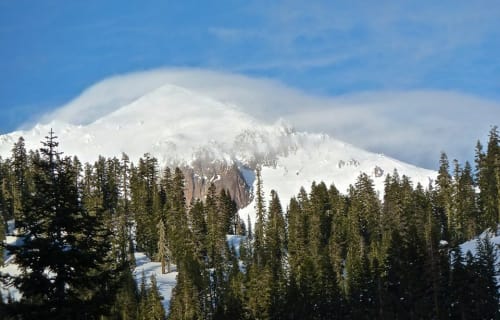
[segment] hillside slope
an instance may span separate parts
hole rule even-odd
[[[86,125],[75,125],[55,119],[46,124],[39,124],[28,130],[14,132],[0,137],[0,156],[9,157],[13,145],[21,135],[26,139],[26,149],[37,149],[47,133],[52,127],[59,137],[61,151],[66,155],[77,155],[82,162],[94,162],[99,154],[108,157],[119,157],[125,152],[134,162],[146,153],[157,158],[161,167],[168,166],[181,166],[186,176],[186,189],[188,201],[192,198],[203,198],[210,183],[214,182],[218,189],[228,189],[237,201],[240,208],[247,206],[252,198],[251,191],[255,178],[255,167],[261,166],[265,195],[274,188],[285,202],[302,187],[308,187],[314,181],[323,181],[328,184],[334,184],[343,193],[362,171],[374,178],[376,189],[382,193],[384,177],[396,168],[400,174],[410,176],[413,182],[426,186],[437,174],[433,171],[419,168],[382,155],[365,151],[321,133],[296,132],[289,124],[280,121],[273,124],[263,123],[244,113],[237,107],[176,86],[166,84]],[[251,204],[241,215],[245,218],[254,209]]]

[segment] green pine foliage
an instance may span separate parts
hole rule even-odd
[[[15,311],[19,311],[23,318],[39,318],[66,319],[95,318],[105,313],[113,294],[113,269],[108,267],[110,255],[110,234],[103,225],[101,217],[98,213],[91,214],[87,212],[80,201],[78,185],[78,175],[73,161],[69,158],[62,158],[57,150],[57,138],[51,130],[42,147],[32,160],[31,172],[33,189],[23,205],[22,217],[15,222],[25,233],[23,245],[17,246],[8,246],[9,251],[15,254],[15,261],[22,271],[21,275],[10,279],[23,295],[21,300],[13,306]]]
[[[21,276],[5,279],[22,291],[23,297],[19,302],[4,296],[0,303],[0,310],[5,319],[49,318],[54,319],[236,319],[494,319],[499,318],[498,267],[495,263],[496,249],[487,238],[477,242],[476,255],[461,252],[458,244],[473,238],[486,229],[495,232],[499,222],[500,147],[497,127],[492,127],[485,150],[478,142],[474,169],[469,163],[449,162],[446,154],[442,153],[437,181],[430,183],[427,189],[395,171],[386,176],[383,200],[376,191],[371,176],[362,173],[345,194],[322,182],[313,182],[308,193],[304,187],[283,207],[277,192],[272,191],[267,199],[264,195],[262,177],[258,168],[255,195],[256,220],[245,225],[239,218],[236,205],[227,189],[217,193],[214,185],[210,186],[206,199],[185,203],[183,170],[159,167],[157,159],[146,153],[135,165],[124,153],[120,159],[99,157],[93,164],[82,164],[75,158],[64,157],[57,150],[57,139],[51,132],[40,151],[26,152],[22,138],[13,146],[11,158],[0,161],[0,240],[4,237],[6,222],[14,218],[19,231],[25,235],[23,246],[9,246],[23,272]],[[164,310],[156,279],[143,279],[138,289],[132,274],[135,250],[144,251],[153,260],[161,262],[165,273],[177,271],[177,284],[173,291],[168,310]],[[227,234],[241,235],[239,250],[228,246]]]
[[[2,214],[0,214],[0,244],[3,243],[6,238],[6,229],[7,227]],[[0,267],[3,266],[4,262],[4,246],[2,245],[0,245]]]

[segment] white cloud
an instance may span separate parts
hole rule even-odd
[[[273,80],[252,78],[240,75],[195,69],[158,69],[149,71],[127,74],[106,79],[94,85],[68,104],[43,117],[42,121],[57,119],[75,124],[88,124],[166,83],[178,85],[225,102],[234,104],[247,113],[264,121],[273,122],[280,118],[287,120],[298,129],[313,132],[325,132],[339,139],[370,150],[386,154],[405,161],[430,168],[435,168],[441,150],[446,151],[450,158],[457,158],[461,160],[471,160],[475,141],[484,138],[491,125],[497,124],[500,117],[500,103],[450,91],[368,92],[334,97],[314,96],[286,86]]]

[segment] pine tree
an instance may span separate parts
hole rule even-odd
[[[6,237],[6,224],[4,220],[3,214],[0,210],[0,267],[3,266],[4,262],[4,247],[3,243]]]
[[[348,318],[355,319],[371,319],[375,310],[373,305],[375,302],[375,293],[366,251],[363,244],[362,240],[359,236],[356,242],[350,243],[347,253],[345,270],[346,274],[346,295],[348,299],[350,313]]]
[[[171,254],[168,248],[167,244],[166,229],[164,224],[161,219],[157,226],[158,228],[158,242],[157,257],[159,262],[161,262],[162,274],[169,273],[171,272]]]
[[[499,164],[500,162],[500,140],[498,132],[498,127],[496,125],[490,130],[488,143],[486,152],[483,152],[483,148],[479,140],[476,147],[476,156],[475,160],[476,164],[476,177],[477,185],[479,188],[479,206],[482,218],[485,222],[481,229],[488,227],[495,230],[500,219],[500,200],[498,200],[500,196],[500,168]]]
[[[262,183],[261,172],[260,168],[256,168],[256,181],[255,202],[256,218],[254,236],[254,254],[255,262],[258,267],[262,267],[264,264],[265,255],[264,240],[264,228],[266,216],[264,198],[262,187]]]
[[[15,254],[15,261],[22,271],[21,275],[12,279],[14,284],[22,293],[21,307],[22,316],[28,318],[36,317],[40,318],[47,317],[57,319],[96,317],[104,312],[111,299],[112,280],[107,259],[110,248],[108,234],[101,224],[100,217],[87,215],[81,203],[72,161],[68,158],[60,159],[60,154],[56,149],[58,145],[57,138],[51,130],[40,150],[41,155],[33,159],[33,179],[34,189],[23,210],[19,225],[25,233],[24,242],[21,246],[9,246],[9,250]]]
[[[19,219],[23,210],[22,206],[25,201],[29,191],[28,190],[27,172],[28,170],[28,160],[27,153],[25,147],[25,141],[23,137],[20,137],[13,147],[12,152],[12,169],[14,176],[13,192],[12,193],[14,205],[13,210],[14,218]]]
[[[290,201],[287,212],[288,238],[288,260],[290,267],[290,276],[292,283],[296,285],[297,291],[300,284],[299,284],[302,277],[304,261],[307,256],[307,228],[306,217],[301,208],[300,204],[296,198],[292,198]],[[289,299],[295,300],[295,297],[289,297]]]
[[[212,183],[208,190],[205,203],[205,208],[207,220],[207,246],[208,250],[209,266],[213,267],[216,263],[220,263],[224,256],[225,252],[225,235],[226,227],[223,215],[219,208],[218,198],[216,194],[216,189],[214,184]]]
[[[203,204],[198,198],[191,207],[189,212],[190,222],[195,250],[198,257],[202,260],[206,261],[208,252],[207,251],[207,225],[205,219],[205,209]]]
[[[229,273],[227,291],[225,295],[224,308],[224,313],[221,319],[242,319],[244,315],[244,296],[245,292],[244,281],[244,276],[240,269],[238,258],[233,246],[230,250],[230,259],[231,267]]]
[[[248,314],[250,319],[270,319],[271,293],[271,284],[270,286],[271,276],[269,268],[265,267],[258,268],[254,263],[247,271],[246,287],[247,289],[246,293],[245,306],[246,313]]]
[[[424,192],[419,185],[414,195],[419,204],[420,214],[423,220],[422,234],[425,244],[426,250],[425,273],[421,278],[428,279],[429,282],[427,290],[427,295],[430,300],[429,304],[433,306],[426,309],[430,316],[439,319],[445,318],[446,314],[446,298],[448,293],[447,288],[449,263],[446,248],[441,248],[443,222],[442,217],[436,209],[436,193],[433,189],[433,186],[430,182],[428,190]]]
[[[5,159],[5,161],[1,162],[2,166],[0,168],[0,175],[2,179],[1,184],[2,197],[1,198],[1,207],[5,220],[14,219],[15,203],[14,198],[15,200],[15,180],[10,159]]]
[[[165,311],[161,302],[162,298],[159,293],[156,279],[153,274],[150,279],[151,285],[148,291],[147,302],[147,309],[146,313],[147,315],[147,319],[152,320],[161,320],[165,319]]]
[[[286,228],[281,205],[279,198],[276,192],[272,189],[271,194],[271,198],[268,211],[269,213],[265,228],[265,239],[266,259],[265,263],[269,266],[271,280],[270,278],[271,294],[270,317],[276,319],[280,318],[284,313],[285,303],[284,299],[286,295],[286,273],[285,269],[286,261]]]
[[[178,270],[177,283],[172,292],[169,315],[168,319],[175,320],[179,319],[186,320],[206,319],[210,318],[210,314],[211,307],[206,299],[207,295],[203,292],[208,286],[203,276],[204,274],[198,261],[192,254],[193,253],[188,250],[178,264]]]
[[[472,169],[470,163],[466,162],[463,169],[459,171],[458,178],[456,182],[456,193],[454,201],[457,215],[457,221],[458,241],[461,242],[473,238],[476,234],[480,232],[478,217],[477,200],[472,173]]]
[[[477,318],[486,319],[496,319],[499,315],[499,299],[498,284],[496,280],[496,275],[498,274],[497,267],[495,262],[497,254],[496,249],[487,236],[485,238],[479,239],[476,248],[476,256],[471,266],[474,274],[474,285],[473,289],[475,300],[474,309],[479,317]]]
[[[446,153],[441,152],[440,165],[436,182],[436,207],[435,205],[436,214],[442,225],[442,239],[455,241],[456,219],[453,209],[453,184],[452,179],[449,173],[449,162]]]
[[[227,191],[223,189],[219,195],[219,208],[221,212],[221,220],[223,232],[226,234],[236,234],[239,230],[240,223],[238,214],[238,210],[236,202],[232,199],[231,194]]]
[[[453,319],[472,319],[475,317],[472,313],[474,301],[473,288],[471,284],[474,280],[470,271],[469,267],[465,265],[465,261],[461,250],[459,246],[457,246],[450,252],[452,261],[451,263],[450,284],[450,317]],[[471,255],[471,259],[473,259]]]
[[[137,289],[137,285],[132,273],[130,269],[126,269],[122,271],[122,272],[118,282],[120,284],[117,290],[114,303],[111,309],[110,319],[132,320],[136,320],[138,318],[139,298],[139,293]],[[145,283],[144,286],[145,289]]]
[[[167,222],[167,234],[169,234],[171,238],[169,242],[174,260],[177,261],[182,258],[186,251],[186,245],[189,244],[185,241],[185,237],[189,234],[188,226],[188,222],[186,210],[186,202],[184,194],[184,176],[180,168],[176,168],[167,190],[167,195],[171,194],[167,201],[168,211],[169,212]]]
[[[381,215],[381,206],[380,201],[374,189],[373,181],[364,173],[358,177],[354,188],[350,190],[350,202],[349,215],[358,228],[357,232],[359,232],[365,245],[369,246],[371,242],[380,239],[381,235],[380,217]]]

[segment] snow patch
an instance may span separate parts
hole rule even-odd
[[[172,291],[175,286],[177,281],[176,278],[178,273],[175,266],[172,267],[173,272],[165,274],[161,273],[161,262],[151,262],[149,258],[142,252],[135,252],[136,267],[133,272],[138,288],[140,288],[143,275],[146,284],[149,288],[151,284],[151,276],[155,276],[159,292],[162,298],[162,304],[167,314],[169,310],[172,296]]]

